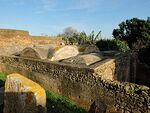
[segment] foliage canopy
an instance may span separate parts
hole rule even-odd
[[[127,42],[128,45],[131,50],[139,50],[141,48],[148,46],[150,43],[150,21],[149,17],[147,20],[137,19],[139,18],[132,18],[134,19],[126,20],[126,21],[119,24],[119,28],[113,30],[113,34],[114,38],[122,40]]]

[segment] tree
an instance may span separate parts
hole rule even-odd
[[[68,27],[64,29],[64,35],[68,38],[74,37],[72,36],[75,34],[79,34],[79,32],[74,28],[72,27]]]
[[[131,50],[139,50],[141,48],[148,46],[150,43],[150,21],[149,17],[147,20],[137,19],[139,18],[132,18],[134,19],[126,20],[126,21],[119,24],[119,28],[118,29],[114,29],[112,35],[113,33],[114,38],[121,40],[126,41],[128,45]]]
[[[70,44],[76,43],[79,35],[80,34],[75,28],[71,27],[68,27],[64,29],[64,33],[62,34],[63,40],[68,41],[69,41]]]

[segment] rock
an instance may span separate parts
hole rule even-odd
[[[21,75],[17,74],[12,74],[8,75],[5,83],[4,100],[4,113],[45,113],[46,111],[46,96],[45,91],[41,86],[34,82],[26,78]]]

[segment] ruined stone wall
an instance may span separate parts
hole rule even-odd
[[[31,36],[32,42],[35,44],[51,44],[62,45],[60,44],[64,43],[64,40],[63,42],[62,37],[58,37],[46,36]]]
[[[131,81],[130,70],[131,65],[130,67],[131,62],[130,59],[130,54],[126,53],[128,54],[122,54],[112,58],[110,57],[105,60],[101,60],[103,61],[96,63],[95,65],[89,66],[91,67],[95,70],[95,74],[96,73],[100,76],[101,74],[101,78],[108,79],[113,81],[117,81],[115,80],[122,82],[129,82]]]
[[[128,83],[121,83],[117,81],[110,81],[102,79],[101,78],[95,71],[92,67],[89,67],[77,65],[72,65],[61,63],[53,62],[49,62],[37,60],[29,59],[25,59],[17,57],[14,57],[0,56],[0,68],[2,72],[8,73],[17,72],[24,75],[29,78],[38,83],[45,88],[67,97],[69,98],[76,103],[85,108],[89,110],[91,105],[94,101],[98,99],[104,104],[107,106],[107,113],[113,112],[120,113],[124,112],[125,113],[149,113],[150,111],[150,99],[149,97],[150,89],[146,87],[142,86],[138,86],[134,84]],[[109,62],[107,67],[111,66],[111,62],[109,65]]]
[[[21,30],[5,29],[0,29],[0,54],[4,54],[3,55],[5,54],[10,55],[14,53],[19,51],[20,50],[21,50],[27,46],[31,44],[31,39],[28,31]]]

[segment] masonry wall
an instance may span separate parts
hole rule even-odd
[[[17,57],[14,57],[0,56],[0,68],[2,72],[8,73],[17,72],[24,75],[29,78],[38,83],[45,88],[67,97],[79,105],[89,110],[92,103],[98,99],[99,100],[104,104],[107,106],[107,113],[111,112],[122,113],[149,113],[150,111],[150,100],[149,95],[150,89],[146,87],[138,86],[134,84],[126,83],[121,83],[117,81],[108,81],[103,79],[97,74],[93,68],[85,67],[77,65],[70,65],[61,63],[53,62],[49,62],[37,60],[29,59],[25,59]],[[108,67],[113,64],[109,63],[108,63],[107,67]]]
[[[109,57],[104,60],[102,60],[102,61],[95,64],[91,66],[90,65],[90,69],[92,67],[94,69],[95,73],[96,73],[103,79],[108,79],[113,81],[117,81],[115,80],[122,82],[130,82],[131,80],[132,79],[130,74],[131,72],[130,67],[131,69],[131,62],[130,58],[131,60],[130,54],[126,53],[128,54],[124,54],[112,57]]]

